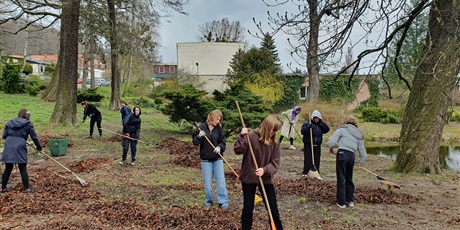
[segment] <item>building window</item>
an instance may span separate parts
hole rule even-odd
[[[300,98],[302,99],[306,99],[307,89],[306,87],[301,87],[300,92]]]
[[[165,66],[159,66],[159,73],[164,73],[165,72],[164,67]]]
[[[175,66],[169,66],[169,73],[175,73]]]

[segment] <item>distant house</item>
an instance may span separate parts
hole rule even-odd
[[[32,66],[32,71],[31,75],[34,75],[43,76],[45,71],[46,65],[48,65],[52,63],[41,61],[40,59],[29,57],[26,58],[26,63]],[[19,63],[21,60],[21,63],[24,59],[25,58],[21,55],[9,55],[9,59],[11,63]]]
[[[158,64],[154,64],[154,75],[153,73],[154,86],[159,86],[157,85],[163,84],[165,79],[169,79],[174,77],[177,76],[177,64],[173,63],[156,63]]]
[[[231,68],[230,63],[235,53],[240,49],[244,49],[244,43],[207,42],[196,42],[194,43],[177,43],[177,59],[178,71],[198,76],[200,81],[204,82],[203,89],[210,93],[211,93],[215,90],[223,91],[229,87],[225,82],[227,70]]]

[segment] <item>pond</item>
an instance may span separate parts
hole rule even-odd
[[[460,171],[460,146],[441,146],[440,151],[440,160],[441,168],[454,170],[456,171]],[[368,154],[376,155],[380,157],[384,157],[389,158],[396,160],[397,154],[399,150],[399,146],[386,146],[384,147],[366,147]]]

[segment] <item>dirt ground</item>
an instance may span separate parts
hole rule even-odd
[[[24,195],[18,170],[14,169],[8,185],[12,192],[0,194],[0,229],[240,229],[240,218],[242,206],[241,184],[230,169],[225,167],[230,204],[229,210],[222,210],[216,207],[203,207],[204,194],[202,190],[198,148],[190,143],[167,137],[161,142],[153,145],[139,145],[138,160],[135,166],[118,164],[121,153],[120,139],[113,135],[102,140],[96,139],[85,142],[72,140],[66,156],[54,157],[89,185],[83,187],[74,175],[40,154],[30,152],[28,166],[30,182],[36,193]],[[287,150],[287,143],[283,143],[281,167],[275,178],[279,210],[285,229],[460,229],[460,172],[446,171],[441,175],[399,175],[388,170],[392,163],[390,159],[369,155],[367,167],[385,179],[401,185],[401,189],[392,188],[380,183],[376,177],[356,168],[354,175],[356,189],[355,196],[355,208],[338,209],[335,199],[336,184],[334,155],[330,155],[323,149],[320,171],[324,181],[300,178],[304,153],[299,150]],[[261,205],[255,207],[253,229],[270,229],[266,210]],[[242,156],[233,155],[233,143],[228,143],[228,149],[223,155],[238,174]]]

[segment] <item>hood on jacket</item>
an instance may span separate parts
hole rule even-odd
[[[321,114],[318,110],[314,110],[312,114],[312,119],[315,117],[317,117],[322,120]]]
[[[344,129],[349,132],[352,136],[360,140],[363,140],[364,138],[364,136],[360,130],[355,126],[351,124],[346,124],[341,126],[337,129]]]
[[[11,129],[16,130],[20,129],[26,125],[26,124],[30,123],[30,121],[26,119],[21,117],[17,117],[9,121],[7,124]]]

